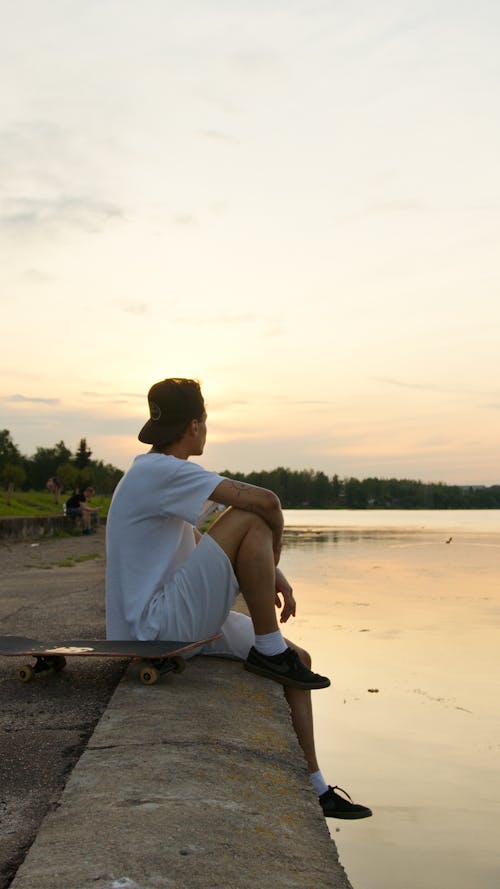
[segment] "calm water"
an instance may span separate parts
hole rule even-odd
[[[500,885],[500,582],[500,511],[490,511],[287,511],[282,567],[293,584],[298,602],[297,618],[285,628],[290,637],[311,650],[318,670],[332,677],[332,689],[313,693],[320,764],[328,781],[345,787],[355,798],[373,807],[374,818],[358,822],[328,822],[353,889],[497,889]]]
[[[500,533],[500,510],[288,510],[284,512],[286,527],[324,527],[342,529],[356,528],[372,530],[392,529],[396,530],[409,529],[448,531],[459,530],[463,531]]]

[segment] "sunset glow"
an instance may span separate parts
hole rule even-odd
[[[85,435],[95,457],[125,468],[143,447],[135,438],[147,415],[146,393],[153,382],[174,375],[200,378],[207,403],[209,436],[203,463],[217,470],[269,469],[280,465],[362,477],[377,475],[482,484],[499,483],[500,391],[498,368],[500,317],[498,247],[500,192],[497,40],[500,8],[487,0],[457,4],[384,0],[376,4],[317,4],[268,0],[247,4],[190,0],[180,5],[111,0],[77,5],[55,0],[9,6],[1,33],[2,167],[0,224],[2,241],[0,428],[7,428],[23,454],[63,439],[72,450]]]

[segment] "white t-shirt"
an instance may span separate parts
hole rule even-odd
[[[106,531],[107,562],[106,571],[106,617],[107,639],[155,639],[156,628],[151,626],[148,617],[148,607],[155,594],[168,582],[194,549],[195,543],[193,528],[205,503],[224,477],[207,471],[195,463],[158,453],[148,453],[136,457],[131,467],[123,477],[115,490],[108,515]]]

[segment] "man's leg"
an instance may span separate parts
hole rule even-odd
[[[284,692],[289,707],[293,727],[299,743],[304,754],[309,772],[314,773],[319,770],[315,747],[312,703],[310,691],[291,687],[285,688]],[[286,640],[291,647],[295,648],[301,659],[310,669],[312,659],[306,651]]]
[[[309,690],[285,686],[284,691],[291,715],[292,724],[305,758],[310,775],[311,782],[318,796],[323,812],[327,817],[350,818],[363,818],[371,814],[370,810],[341,797],[335,792],[340,788],[332,788],[326,783],[318,765],[315,746],[311,696]],[[231,657],[244,660],[255,639],[252,623],[248,616],[237,612],[231,611],[222,627],[222,637],[204,646],[203,653],[208,656]],[[285,639],[285,642],[294,650],[307,667],[312,666],[309,653]]]
[[[207,533],[217,542],[226,553],[233,565],[239,584],[241,592],[248,606],[256,634],[266,634],[279,630],[275,605],[275,569],[272,545],[272,534],[270,528],[257,516],[243,510],[231,509],[222,515]]]
[[[342,819],[355,820],[371,816],[372,812],[368,807],[353,802],[349,795],[342,791],[348,798],[339,795],[336,791],[342,789],[327,784],[319,768],[315,748],[312,701],[310,691],[293,688],[285,688],[284,692],[289,706],[293,727],[304,755],[312,783],[317,793],[325,817],[333,817]],[[295,648],[301,659],[310,668],[311,660],[309,653],[289,642],[288,644]]]
[[[286,685],[307,689],[328,687],[330,683],[328,679],[311,672],[300,660],[295,651],[287,646],[280,632],[276,612],[276,573],[271,530],[261,518],[247,511],[232,509],[222,515],[207,533],[213,538],[224,551],[232,563],[241,592],[247,604],[254,627],[256,637],[255,644],[251,649],[245,662],[245,668]]]

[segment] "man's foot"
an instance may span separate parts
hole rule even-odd
[[[319,801],[325,817],[334,817],[342,819],[359,819],[368,817],[372,815],[372,811],[367,807],[360,804],[353,803],[350,796],[342,788],[329,786],[328,790],[319,797]],[[340,791],[349,798],[345,799],[335,792]]]
[[[278,655],[268,656],[262,654],[252,647],[244,664],[244,668],[249,671],[266,677],[286,686],[300,688],[305,690],[320,689],[330,686],[330,680],[311,671],[303,664],[295,650],[288,647],[283,653]]]

